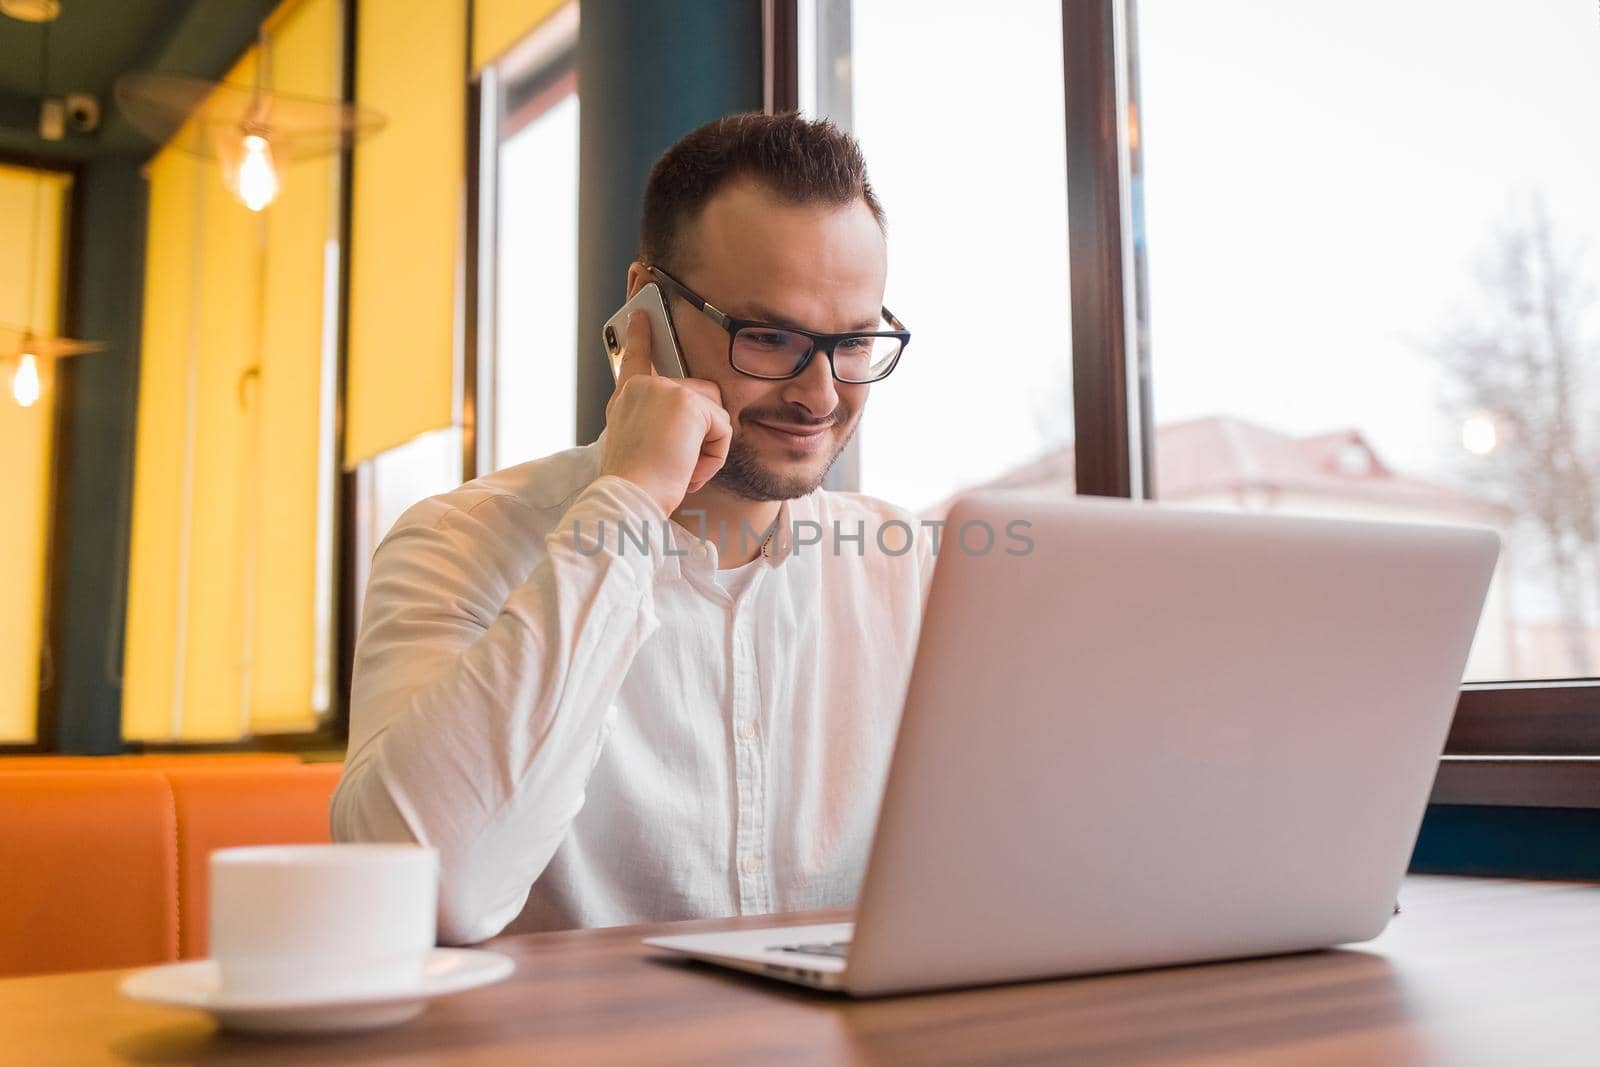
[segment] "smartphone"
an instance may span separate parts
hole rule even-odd
[[[628,318],[634,310],[644,310],[649,318],[650,326],[652,361],[657,372],[664,376],[683,378],[688,375],[672,322],[659,285],[652,282],[643,286],[636,295],[625,303],[603,326],[602,339],[615,382],[619,374],[620,364],[626,342]]]

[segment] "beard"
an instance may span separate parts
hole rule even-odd
[[[850,428],[834,449],[813,473],[785,474],[775,471],[761,461],[756,450],[742,432],[736,433],[730,445],[727,459],[710,483],[730,494],[746,500],[765,502],[794,499],[808,495],[820,488],[829,470],[853,437],[859,422],[852,414]]]

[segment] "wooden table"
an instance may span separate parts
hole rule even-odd
[[[247,1038],[218,1033],[205,1015],[124,1002],[115,992],[121,970],[0,981],[0,1061],[6,1064],[343,1063],[369,1064],[802,1063],[853,1064],[1287,1064],[1548,1065],[1600,1063],[1600,886],[1413,876],[1400,894],[1404,912],[1381,938],[1359,948],[1268,959],[869,1001],[850,1001],[668,959],[638,944],[660,926],[507,937],[492,946],[516,958],[518,971],[504,983],[440,1000],[413,1022],[386,1031],[317,1039]],[[674,929],[719,928],[769,922],[749,919],[682,924]],[[826,913],[790,917],[794,922],[838,919]]]

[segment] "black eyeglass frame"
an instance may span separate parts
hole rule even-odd
[[[648,272],[713,321],[727,333],[729,338],[728,357],[730,367],[740,374],[760,380],[783,381],[800,376],[808,367],[819,350],[825,352],[831,376],[841,384],[874,384],[887,378],[897,366],[911,338],[910,331],[885,307],[879,308],[883,319],[896,329],[889,331],[857,331],[835,334],[827,334],[761,321],[734,318],[716,307],[660,267],[646,266]],[[751,327],[761,328],[801,335],[810,339],[811,347],[792,372],[785,375],[764,375],[751,373],[736,365],[733,358],[735,339],[739,331]],[[839,377],[834,361],[835,346],[844,341],[862,337],[871,338],[893,337],[899,340],[900,348],[886,370],[880,375],[866,381],[854,381]]]

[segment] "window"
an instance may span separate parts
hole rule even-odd
[[[569,4],[549,17],[526,39],[477,73],[478,127],[466,136],[478,138],[476,205],[479,240],[476,265],[476,361],[465,369],[475,375],[470,438],[458,426],[425,433],[360,465],[356,485],[355,589],[364,591],[373,553],[405,510],[425,498],[454,489],[469,471],[462,451],[474,449],[472,469],[481,474],[569,447],[575,443],[576,196],[577,188],[576,4]]]
[[[918,19],[875,25],[888,0],[799,0],[777,6],[771,35],[795,65],[769,65],[769,95],[855,125],[891,215],[890,301],[918,334],[909,356],[954,327],[950,319],[1009,287],[1018,273],[993,234],[988,274],[928,278],[947,248],[906,256],[907,231],[963,234],[972,214],[995,209],[994,226],[1022,245],[1064,243],[1070,251],[1071,318],[1037,334],[1071,336],[1072,421],[1048,425],[1068,446],[1010,467],[1029,447],[984,440],[1003,476],[982,481],[1158,498],[1173,505],[1496,525],[1508,544],[1477,638],[1435,791],[1435,804],[1593,807],[1600,783],[1600,512],[1600,393],[1593,357],[1600,343],[1599,144],[1588,134],[1600,89],[1593,8],[1570,0],[1538,0],[1507,24],[1500,5],[1358,3],[1331,22],[1313,5],[1113,0],[987,9],[957,34],[961,5],[918,5]],[[929,476],[894,472],[896,408],[882,389],[863,428],[860,487],[918,506],[937,478],[952,490],[973,481],[929,444]],[[1045,376],[1009,379],[1010,393],[963,370],[984,405],[1028,423]],[[1065,96],[1065,166],[1052,189],[1017,184],[1058,129]],[[1024,137],[996,143],[988,133],[1016,108],[1031,113]],[[987,31],[1030,19],[1025,43],[1002,52]],[[894,120],[916,127],[920,113],[954,127],[896,141]],[[1049,70],[1022,94],[996,95],[1021,67]],[[956,187],[1007,195],[948,197],[942,214],[917,200]],[[872,108],[896,92],[903,110],[874,125]],[[1034,49],[1047,41],[1067,56],[1060,67]],[[1055,193],[1065,200],[1070,232],[1061,234]],[[906,172],[940,178],[907,189]],[[1014,329],[1016,313],[981,320]],[[920,318],[930,298],[953,305]]]
[[[567,5],[540,26],[528,39],[481,73],[481,159],[479,195],[482,242],[479,261],[479,291],[478,466],[485,473],[543,456],[576,445],[578,103],[576,69],[577,5]]]
[[[41,691],[52,684],[44,626],[51,515],[52,428],[56,412],[55,363],[41,354],[25,350],[18,329],[47,337],[59,334],[59,304],[72,175],[60,171],[0,165],[0,231],[6,248],[14,250],[0,270],[0,445],[6,458],[7,520],[0,529],[0,586],[9,592],[0,608],[0,745],[32,746],[40,742],[39,716]]]
[[[1468,681],[1587,678],[1600,673],[1600,388],[1594,360],[1600,340],[1600,143],[1588,135],[1600,96],[1599,31],[1592,6],[1571,0],[1529,0],[1508,22],[1500,5],[1433,2],[1345,5],[1333,20],[1311,4],[1140,0],[1138,25],[1155,417],[1155,496],[1170,502],[1235,510],[1481,524],[1499,529],[1506,544],[1467,668]]]
[[[341,169],[336,159],[324,156],[297,161],[270,210],[257,216],[226,190],[216,160],[192,158],[180,134],[149,164],[149,208],[144,279],[122,709],[123,739],[140,744],[233,743],[255,735],[308,735],[326,727],[333,713],[333,568],[336,386],[338,362]],[[343,79],[342,12],[334,0],[312,0],[290,7],[223,80],[250,85],[258,62],[273,69],[273,88],[302,96],[337,97]]]
[[[813,0],[798,5],[798,77],[801,109],[854,131],[868,160],[869,175],[889,217],[889,275],[885,301],[912,331],[913,341],[892,377],[874,388],[850,457],[843,457],[840,483],[923,512],[941,510],[956,491],[1040,471],[1063,473],[1070,492],[1073,409],[1068,301],[1066,172],[1060,4],[1054,0],[1015,0],[1002,5],[975,5],[965,0],[934,0],[916,5],[915,18],[893,0]]]
[[[353,587],[356,592],[352,633],[359,633],[360,609],[370,572],[372,556],[402,514],[413,505],[433,495],[447,492],[460,484],[462,467],[462,436],[459,429],[451,428],[422,434],[403,445],[389,449],[360,464],[355,470],[355,539]]]
[[[572,446],[575,442],[577,113],[576,66],[577,4],[561,5],[478,5],[470,39],[474,55],[476,127],[463,130],[478,150],[467,154],[476,184],[466,209],[476,226],[468,228],[468,246],[477,238],[469,283],[460,294],[472,303],[471,316],[458,304],[457,326],[467,320],[468,358],[455,363],[457,399],[465,392],[465,411],[455,410],[455,424],[419,434],[358,464],[353,481],[353,542],[350,553],[350,640],[359,632],[361,607],[374,553],[407,508],[429,497],[450,491],[468,478]]]

